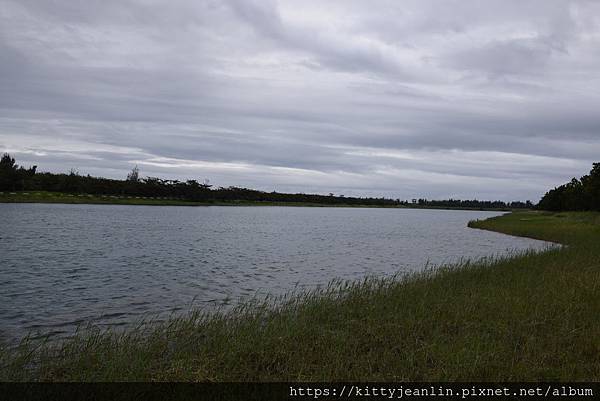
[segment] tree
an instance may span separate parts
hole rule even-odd
[[[15,162],[15,159],[5,152],[0,160],[0,190],[21,190],[25,188],[26,182],[28,180],[35,175],[37,166],[30,167],[28,170],[23,167],[19,167]]]
[[[581,178],[586,205],[588,210],[600,210],[600,163],[593,163],[593,167],[589,174]]]
[[[589,175],[585,175],[579,179],[573,178],[570,182],[555,188],[547,192],[539,202],[538,208],[544,210],[556,211],[571,210],[575,211],[582,210],[595,210],[600,211],[600,163],[594,163]]]
[[[135,165],[135,166],[127,176],[127,181],[134,182],[138,182],[139,180],[139,169],[137,165]]]
[[[11,157],[8,153],[4,153],[0,161],[0,190],[15,190],[16,179],[17,175],[17,167],[18,167],[15,163],[15,159]]]
[[[67,175],[62,175],[60,178],[59,191],[71,193],[77,193],[82,191],[81,181],[81,177],[78,170],[72,167]]]
[[[11,169],[16,170],[17,166],[15,163],[15,159],[11,157],[8,153],[4,153],[1,159],[0,160],[0,168],[4,170],[5,169]]]

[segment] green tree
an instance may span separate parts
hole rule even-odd
[[[594,163],[590,174],[584,176],[579,179],[574,178],[568,183],[555,188],[547,192],[538,204],[538,208],[544,210],[558,211],[567,210],[593,210],[600,211],[600,163]]]
[[[8,153],[4,153],[0,161],[0,190],[15,190],[16,179],[17,173],[17,166],[14,159]]]
[[[134,182],[138,182],[139,180],[139,169],[137,165],[135,165],[135,166],[127,176],[127,181]]]
[[[37,166],[30,167],[29,169],[26,169],[17,165],[14,158],[5,152],[0,160],[0,190],[23,190],[26,186],[26,182],[36,173]]]

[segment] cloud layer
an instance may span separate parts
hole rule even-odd
[[[11,151],[22,164],[38,164],[41,170],[67,171],[71,168],[95,175],[122,177],[137,163],[143,175],[177,178],[208,178],[217,186],[245,186],[268,190],[386,196],[404,199],[415,197],[442,198],[531,199],[535,201],[549,188],[588,171],[593,161],[600,161],[600,3],[589,1],[470,1],[317,1],[217,0],[165,2],[118,0],[95,2],[0,1],[0,151]]]

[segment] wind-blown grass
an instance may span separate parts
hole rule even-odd
[[[471,226],[561,242],[569,246],[538,253],[533,252],[442,267],[395,278],[372,278],[359,282],[335,282],[323,289],[294,294],[282,299],[249,302],[226,312],[211,314],[195,311],[185,316],[120,332],[85,330],[60,343],[38,343],[26,340],[16,348],[3,347],[0,357],[0,380],[101,381],[172,380],[177,381],[210,381],[455,380],[600,380],[600,251],[593,246],[600,238],[599,214],[544,214],[531,212],[508,215],[481,222],[472,222]]]

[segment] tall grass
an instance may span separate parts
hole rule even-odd
[[[0,380],[85,381],[274,381],[391,380],[600,380],[600,251],[589,245],[600,239],[598,228],[599,215],[569,214],[565,216],[533,213],[519,213],[481,222],[472,222],[472,226],[563,242],[569,246],[538,253],[527,252],[509,257],[485,259],[392,278],[371,278],[358,282],[334,282],[325,288],[296,293],[277,299],[256,300],[239,306],[230,311],[210,314],[194,311],[163,323],[145,324],[124,332],[101,331],[90,328],[61,343],[48,343],[25,340],[16,348],[3,347],[0,353]]]

